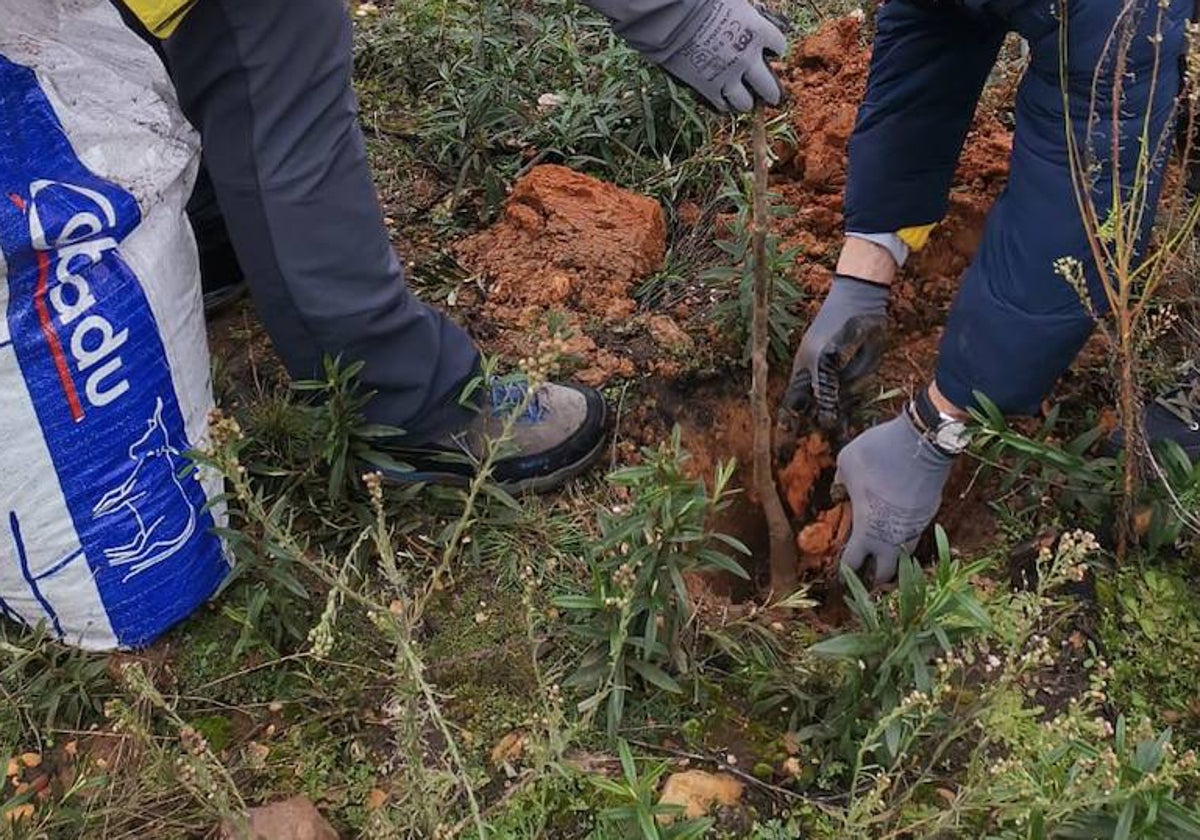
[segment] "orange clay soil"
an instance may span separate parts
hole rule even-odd
[[[610,325],[631,319],[637,306],[631,295],[638,282],[661,267],[665,254],[666,230],[664,213],[656,201],[561,166],[545,165],[534,168],[516,183],[496,224],[458,243],[455,253],[464,267],[482,277],[487,289],[481,315],[501,331],[492,348],[517,356],[529,354],[531,336],[545,335],[546,319],[556,312],[571,335],[566,348],[567,354],[583,360],[585,367],[575,377],[588,384],[602,384],[614,375],[627,376],[634,374],[633,360],[602,349],[583,330],[590,321]]]

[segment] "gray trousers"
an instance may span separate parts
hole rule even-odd
[[[342,0],[200,0],[163,47],[183,110],[200,132],[213,187],[258,312],[292,378],[319,376],[325,355],[363,363],[361,386],[375,394],[367,410],[370,421],[399,426],[419,441],[463,424],[471,415],[457,404],[463,385],[478,372],[479,355],[469,336],[446,316],[416,299],[405,285],[401,263],[391,247],[368,164],[351,83],[352,59],[351,24]]]

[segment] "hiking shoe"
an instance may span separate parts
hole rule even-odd
[[[1143,421],[1147,441],[1151,447],[1166,440],[1172,440],[1178,444],[1193,462],[1200,460],[1200,368],[1190,365],[1179,383],[1160,394],[1155,400],[1146,406]],[[1123,430],[1117,429],[1102,448],[1105,455],[1115,456],[1125,444]]]
[[[1186,453],[1193,462],[1200,460],[1200,368],[1191,365],[1180,382],[1161,394],[1147,407],[1144,420],[1147,439],[1151,445],[1169,439],[1175,441]]]
[[[430,483],[463,486],[476,475],[476,466],[487,452],[486,442],[501,437],[506,420],[520,410],[493,466],[492,480],[509,493],[543,493],[557,488],[592,465],[601,454],[606,434],[606,404],[598,391],[583,386],[546,383],[532,392],[524,377],[495,378],[486,388],[479,414],[463,429],[442,435],[419,447],[396,446],[389,451],[410,470],[384,470],[385,479],[405,483]]]

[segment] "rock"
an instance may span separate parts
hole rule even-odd
[[[297,796],[260,807],[250,809],[247,815],[248,834],[240,834],[234,826],[226,824],[223,828],[222,835],[225,840],[339,840],[339,835],[307,797]]]
[[[651,337],[658,344],[668,350],[678,352],[685,352],[691,349],[695,345],[692,339],[670,316],[660,315],[651,316],[648,322],[648,329]]]
[[[717,807],[732,807],[739,802],[744,791],[744,784],[728,774],[720,773],[714,774],[699,770],[689,770],[671,775],[665,783],[659,804],[683,806],[685,819],[696,819],[708,814]],[[670,815],[658,818],[661,823],[668,824],[674,820]]]

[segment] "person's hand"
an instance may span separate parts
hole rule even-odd
[[[905,408],[898,417],[865,431],[843,448],[838,457],[835,484],[846,488],[852,507],[852,529],[841,558],[842,563],[858,573],[870,558],[874,558],[874,579],[876,583],[889,582],[895,575],[901,550],[911,551],[939,508],[943,489],[952,464],[952,457],[941,452],[919,432]]]
[[[695,91],[718,111],[750,112],[758,100],[778,106],[784,92],[768,63],[768,58],[782,56],[787,48],[787,40],[777,19],[762,12],[745,0],[708,0],[697,13],[702,22],[667,56],[656,61],[672,76]]]
[[[822,307],[806,331],[795,357],[788,387],[781,404],[780,417],[784,426],[796,426],[795,415],[809,415],[823,430],[841,433],[847,423],[849,407],[859,387],[878,367],[883,354],[887,306],[890,290],[884,285],[839,275],[835,277]]]

